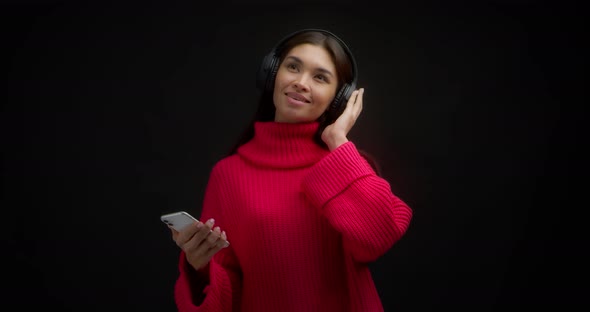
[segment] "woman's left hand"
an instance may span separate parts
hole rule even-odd
[[[331,151],[343,144],[348,142],[347,135],[355,123],[362,110],[363,104],[363,98],[364,88],[360,88],[360,89],[353,91],[342,114],[338,118],[335,122],[327,126],[322,133],[321,138],[328,146]]]

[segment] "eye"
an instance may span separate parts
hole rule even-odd
[[[286,66],[286,68],[292,71],[297,71],[298,69],[298,68],[297,64],[293,63],[287,63]]]
[[[329,82],[329,80],[326,76],[322,74],[318,74],[317,76],[316,74],[316,78],[324,82]]]

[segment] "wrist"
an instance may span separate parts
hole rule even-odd
[[[349,140],[345,137],[347,136],[340,136],[338,137],[330,138],[326,143],[330,151],[332,151],[336,149],[343,144],[347,143]]]

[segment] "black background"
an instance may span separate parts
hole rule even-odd
[[[173,286],[177,273],[178,250],[159,215],[180,209],[198,214],[210,167],[229,149],[253,113],[256,103],[255,74],[263,55],[283,36],[301,28],[325,28],[339,35],[351,47],[359,66],[359,85],[365,88],[364,111],[349,136],[357,145],[376,156],[394,192],[414,208],[414,219],[405,237],[371,267],[386,311],[432,311],[441,308],[475,311],[527,310],[531,307],[562,307],[587,303],[584,221],[586,175],[582,148],[585,100],[583,39],[584,16],[579,5],[567,2],[491,1],[394,2],[387,5],[369,1],[239,2],[166,1],[158,4],[111,2],[14,1],[2,4],[2,150],[2,295],[4,304],[19,303],[22,310],[58,308],[62,311],[174,311]]]

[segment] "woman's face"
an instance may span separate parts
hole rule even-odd
[[[309,44],[301,44],[290,50],[281,64],[277,72],[273,95],[273,99],[276,110],[275,115],[275,121],[290,123],[309,122],[317,120],[328,107],[335,96],[338,82],[335,66],[328,52],[322,47]]]

